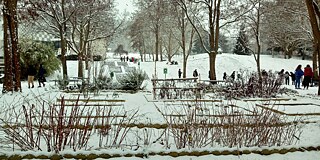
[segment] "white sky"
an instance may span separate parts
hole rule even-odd
[[[115,4],[117,9],[121,12],[122,12],[122,13],[126,11],[131,13],[134,12],[135,7],[133,5],[133,0],[115,0]]]

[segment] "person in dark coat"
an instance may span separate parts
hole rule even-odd
[[[302,68],[302,65],[298,65],[295,71],[295,88],[297,89],[301,89],[300,86],[301,79],[304,74],[304,73],[301,68]]]
[[[263,79],[264,77],[265,79],[269,76],[268,75],[267,71],[263,69],[261,73]]]
[[[278,74],[279,76],[283,76],[284,74],[284,69],[281,69],[280,73],[279,71]]]
[[[227,75],[225,71],[223,74],[223,80],[226,81],[227,79]]]
[[[235,80],[235,72],[234,70],[230,76],[232,79],[233,80]]]
[[[311,82],[311,80],[313,76],[313,72],[311,67],[309,66],[311,65],[307,65],[304,69],[304,79],[302,83],[302,84],[304,87],[304,89],[308,89],[309,85]]]
[[[193,73],[193,77],[198,77],[198,73],[196,68]]]
[[[45,69],[44,69],[42,64],[41,63],[39,69],[38,74],[38,78],[39,86],[37,87],[41,87],[41,83],[43,86],[44,87],[45,87],[45,83],[46,81],[45,76],[44,76],[46,72]]]
[[[198,73],[196,68],[193,72],[193,77],[196,78],[198,77]],[[195,78],[194,82],[198,81],[196,80]]]
[[[278,76],[276,80],[276,84],[281,85],[283,84],[284,76],[284,69],[280,69],[282,70],[279,72],[278,71]]]
[[[292,80],[292,85],[295,85],[295,74],[292,72],[290,72],[291,82]]]
[[[178,77],[181,78],[182,72],[180,68],[178,71]]]
[[[34,88],[34,77],[36,74],[36,70],[34,66],[35,65],[29,65],[27,70],[28,78],[28,88]]]
[[[288,71],[286,71],[284,75],[285,80],[285,84],[288,85],[289,85],[289,82],[290,76]]]

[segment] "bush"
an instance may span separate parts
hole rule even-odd
[[[123,76],[118,78],[119,86],[120,84],[120,89],[127,90],[131,90],[136,91],[144,88],[142,85],[143,81],[148,79],[148,78],[147,74],[143,71],[139,69],[135,69],[128,72]]]
[[[64,78],[59,75],[57,76],[58,80],[58,85],[59,89],[63,90],[67,87],[69,83],[68,78],[68,76],[67,76]]]
[[[110,88],[112,84],[111,85],[112,80],[111,77],[108,76],[108,74],[105,74],[105,68],[106,67],[102,66],[98,74],[94,79],[95,87],[100,90],[103,89],[108,89]]]
[[[49,45],[39,42],[32,41],[32,40],[23,39],[19,41],[20,58],[21,74],[22,79],[27,77],[27,72],[26,72],[29,65],[34,65],[38,71],[39,67],[39,64],[42,64],[46,71],[46,75],[44,76],[49,76],[57,70],[60,69],[60,63],[59,59],[57,59],[55,55],[55,51],[53,45]]]
[[[266,76],[262,76],[261,82],[259,79],[259,76],[257,72],[253,72],[251,73],[247,71],[241,71],[241,70],[237,73],[239,73],[234,80],[232,78],[228,77],[227,76],[226,84],[220,87],[216,88],[216,91],[213,91],[217,94],[228,99],[239,98],[259,97],[268,98],[275,97],[280,94],[284,94],[292,91],[282,86],[283,80],[284,82],[283,77],[281,77],[276,73],[271,72],[273,71],[269,71]]]

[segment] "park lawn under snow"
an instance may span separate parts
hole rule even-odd
[[[146,86],[146,90],[134,94],[126,93],[121,93],[117,99],[125,99],[124,109],[128,111],[139,109],[138,115],[139,115],[138,123],[164,124],[165,122],[162,116],[157,110],[155,106],[163,109],[164,102],[160,101],[153,101],[151,92],[152,86],[150,79],[144,83]],[[33,98],[38,96],[42,99],[47,99],[53,102],[59,97],[77,97],[57,90],[59,89],[49,80],[56,79],[59,73],[48,78],[47,87],[27,89],[27,82],[22,82],[23,89],[22,93],[9,93],[1,95],[0,104],[5,109],[8,104],[14,104],[17,108],[23,104],[30,103],[40,98]],[[150,156],[149,159],[195,159],[199,160],[206,159],[306,159],[320,159],[320,152],[314,151],[308,152],[298,152],[288,153],[283,155],[279,154],[273,154],[268,156],[264,156],[253,154],[238,156],[215,156],[211,155],[196,157],[191,156],[174,158],[169,156]],[[256,64],[253,56],[245,56],[229,54],[218,54],[216,62],[216,67],[217,79],[222,80],[222,76],[225,71],[229,75],[234,71],[245,70],[256,71]],[[157,78],[178,78],[178,69],[182,67],[182,57],[174,57],[174,59],[179,65],[170,65],[165,62],[141,62],[140,65],[128,61],[129,65],[145,70],[151,80],[156,70]],[[320,136],[317,135],[320,133],[320,116],[303,116],[302,119],[308,121],[316,121],[316,123],[311,123],[303,125],[300,140],[297,144],[289,146],[271,147],[274,148],[299,147],[320,146]],[[261,55],[261,68],[266,70],[279,71],[283,69],[286,71],[294,71],[297,65],[305,66],[313,63],[309,60],[273,58],[268,55]],[[187,69],[187,77],[192,77],[193,70],[197,69],[200,75],[200,80],[208,80],[208,74],[209,62],[207,54],[191,55],[188,60]],[[281,95],[285,98],[292,99],[287,103],[307,103],[320,104],[320,98],[316,95],[318,87],[311,87],[307,90],[297,90],[299,94],[295,95]],[[311,106],[301,105],[291,107],[285,106],[278,106],[279,111],[292,114],[299,113],[320,113],[320,106],[312,105]],[[168,151],[157,143],[139,148],[136,152],[140,152],[145,153],[153,151]],[[104,152],[111,153],[118,153],[122,154],[134,152],[132,150],[124,149],[121,150],[113,149],[97,151],[77,151],[76,153]],[[69,61],[68,68],[69,77],[77,77],[77,61]],[[15,153],[21,153],[16,150],[13,153],[11,149],[0,147],[0,154],[4,153],[9,155]],[[220,147],[218,148],[203,148],[206,150],[223,150],[227,149],[234,150],[235,148]],[[155,140],[161,132],[156,130],[152,133],[151,141]],[[120,61],[120,58],[114,59],[109,55],[107,61]],[[113,91],[109,91],[109,97],[102,95],[98,98],[109,98]],[[72,150],[66,150],[60,153],[70,153],[75,154]],[[4,110],[0,116],[3,117],[9,117]],[[167,75],[164,75],[163,70],[165,68],[169,69]],[[98,140],[92,139],[90,144],[96,144]],[[128,158],[123,157],[114,159],[140,159],[138,158]],[[36,151],[37,154],[49,154],[45,151],[41,152]],[[294,85],[284,86],[290,89],[294,89]],[[247,102],[247,104],[240,104],[249,106],[254,102]],[[5,134],[0,131],[1,139]],[[130,134],[133,140],[135,139],[134,134]],[[95,62],[95,65],[99,65],[99,62]],[[289,117],[289,121],[295,118]],[[169,151],[177,151],[173,148]],[[5,146],[5,144],[1,144],[0,146]],[[26,154],[26,151],[21,154]]]

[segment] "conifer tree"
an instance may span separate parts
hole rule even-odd
[[[249,54],[248,41],[248,37],[246,33],[245,32],[245,26],[243,25],[241,25],[239,33],[239,37],[238,35],[236,43],[234,50],[233,51],[234,54],[245,55],[249,55],[250,53]]]

